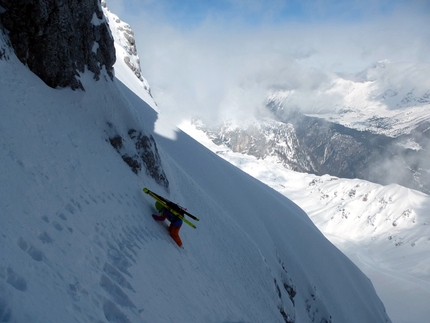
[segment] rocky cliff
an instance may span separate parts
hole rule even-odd
[[[69,86],[73,89],[84,88],[78,76],[87,69],[94,73],[94,78],[98,80],[104,69],[109,77],[113,79],[113,65],[115,61],[115,50],[112,37],[101,7],[100,0],[0,0],[0,27],[5,29],[15,52],[20,61],[26,65],[48,85],[54,88]]]

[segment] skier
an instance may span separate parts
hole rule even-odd
[[[170,222],[169,231],[170,235],[180,248],[182,246],[182,242],[179,236],[179,231],[182,225],[183,221],[179,218],[176,216],[162,204],[156,200],[155,205],[156,209],[159,211],[160,215],[155,214],[151,214],[155,221],[163,221],[167,218]]]

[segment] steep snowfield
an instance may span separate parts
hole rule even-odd
[[[9,60],[0,60],[0,212],[0,322],[318,322],[390,322],[368,278],[321,234],[302,210],[285,197],[229,164],[177,129],[174,140],[155,134],[154,129],[158,114],[149,106],[154,104],[148,97],[148,104],[141,100],[147,92],[142,84],[133,74],[134,79],[94,82],[90,73],[81,76],[86,92],[49,88],[11,55]],[[143,172],[136,176],[107,140],[112,128],[126,139],[128,129],[133,128],[154,135],[170,185],[168,193]],[[152,221],[153,201],[141,192],[143,187],[147,187],[185,206],[201,219],[196,230],[184,225],[181,234],[185,248],[178,248],[167,234],[166,225]],[[133,89],[146,92],[136,95],[122,83],[139,82]],[[127,71],[119,59],[115,69]]]
[[[286,169],[281,165],[269,160],[258,160],[254,157],[231,152],[228,148],[217,146],[201,131],[190,124],[184,123],[180,126],[194,138],[231,163],[291,199],[304,209],[323,234],[348,256],[372,281],[387,309],[388,314],[394,323],[427,322],[430,315],[430,260],[428,256],[430,252],[430,197],[425,194],[396,185],[383,186],[358,179],[348,180],[326,175],[321,177],[309,174],[297,173]]]

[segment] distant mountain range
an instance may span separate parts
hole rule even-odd
[[[319,175],[328,174],[344,178],[359,178],[382,184],[395,183],[430,194],[430,160],[429,156],[430,128],[430,86],[423,75],[430,70],[429,66],[412,66],[404,64],[392,64],[384,60],[368,70],[348,79],[344,77],[334,78],[330,87],[323,93],[316,92],[306,97],[304,92],[282,90],[270,94],[265,108],[270,111],[270,115],[243,126],[229,120],[220,125],[210,126],[204,124],[199,120],[195,120],[196,126],[207,133],[214,143],[225,145],[234,151],[265,159],[270,158],[291,170]]]

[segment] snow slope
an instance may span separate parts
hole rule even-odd
[[[177,129],[175,139],[158,136],[153,130],[158,115],[151,107],[153,101],[144,102],[145,93],[134,94],[124,83],[140,82],[132,88],[136,91],[146,91],[137,77],[95,82],[89,72],[81,76],[86,92],[49,88],[11,54],[8,60],[0,60],[0,162],[2,169],[0,177],[0,322],[312,322],[391,322],[370,281],[359,269],[326,239],[299,207],[277,192],[234,167]],[[144,173],[134,174],[107,140],[112,128],[125,139],[129,129],[134,128],[154,136],[170,186],[170,191],[164,190]],[[152,220],[153,201],[141,192],[145,186],[185,206],[201,218],[197,230],[183,226],[181,233],[185,248],[178,248],[167,234],[166,226]],[[119,59],[114,69],[127,71]]]
[[[430,260],[428,256],[430,252],[430,196],[395,184],[384,186],[357,179],[349,180],[326,175],[321,177],[310,174],[299,173],[288,170],[273,161],[258,159],[254,157],[233,152],[227,148],[215,145],[202,131],[196,129],[194,125],[184,123],[180,126],[194,138],[231,163],[291,199],[304,209],[323,234],[349,257],[372,281],[394,323],[427,322],[430,315]]]

